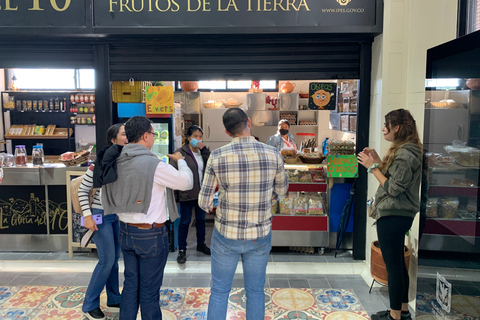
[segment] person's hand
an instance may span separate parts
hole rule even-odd
[[[377,162],[375,158],[374,157],[376,154],[376,152],[372,152],[371,150],[364,150],[357,155],[358,161],[361,165],[368,169],[369,168],[375,163],[381,164],[380,163],[382,162]]]
[[[367,147],[362,151],[369,155],[373,156],[372,157],[375,161],[375,163],[382,163],[382,161],[380,157],[377,153],[375,149],[369,148]]]
[[[184,158],[181,154],[180,152],[176,152],[173,154],[168,154],[167,156],[171,159],[176,161],[177,163],[180,159],[184,159]]]
[[[94,220],[91,215],[89,216],[84,217],[84,227],[92,231],[97,231],[98,229],[98,228]]]
[[[206,145],[202,142],[198,142],[197,145],[197,146],[200,150],[204,148],[205,146]]]

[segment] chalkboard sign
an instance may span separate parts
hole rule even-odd
[[[327,173],[328,177],[345,178],[354,178],[358,177],[358,158],[354,155],[328,155],[327,158]]]
[[[309,101],[308,108],[312,110],[335,110],[336,100],[335,94],[337,85],[336,83],[326,82],[310,82],[309,85]]]

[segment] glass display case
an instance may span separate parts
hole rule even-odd
[[[283,197],[274,197],[273,202],[272,210],[274,214],[272,225],[272,245],[277,246],[295,246],[318,247],[328,247],[329,243],[329,227],[327,187],[325,172],[326,172],[326,164],[285,164],[285,168],[289,182],[288,194]]]
[[[478,125],[475,121],[476,117],[480,112],[480,100],[475,90],[435,90],[427,91],[426,98],[424,144],[426,160],[428,187],[426,201],[425,222],[420,249],[427,250],[457,252],[480,252],[477,244],[479,237],[478,231],[480,226],[478,210],[478,188],[479,172]]]

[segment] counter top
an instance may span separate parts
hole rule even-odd
[[[0,187],[7,186],[45,185],[66,185],[66,171],[80,171],[85,172],[88,168],[85,166],[78,166],[68,167],[63,164],[46,164],[43,166],[34,166],[31,164],[27,164],[27,166],[19,167],[3,167],[4,175],[3,181]]]

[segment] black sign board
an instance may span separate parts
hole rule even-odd
[[[66,32],[88,34],[128,32],[135,33],[197,33],[230,30],[240,29],[232,33],[262,33],[266,29],[284,33],[294,33],[301,29],[314,33],[365,32],[372,32],[374,27],[382,24],[378,16],[378,6],[382,6],[382,0],[128,0],[98,0],[0,0],[0,33],[18,33],[37,27],[35,33],[48,33],[50,29],[62,33]]]
[[[309,85],[309,101],[308,108],[314,110],[335,110],[336,98],[335,94],[337,85],[336,83],[326,82],[310,82]]]
[[[48,210],[51,234],[66,234],[68,218],[66,207],[66,197],[65,186],[49,186],[49,201],[47,202],[45,196],[45,186],[0,186],[0,234],[47,234],[47,205]]]
[[[42,0],[2,0],[0,3],[0,27],[19,27],[23,28],[30,27],[46,27],[50,28],[67,27],[86,27],[86,0],[52,0],[48,1]],[[5,28],[3,33],[9,30]]]
[[[196,27],[200,28],[209,27],[276,27],[283,26],[295,27],[360,26],[370,26],[375,25],[376,1],[368,0],[248,0],[194,0],[132,1],[110,0],[110,1],[94,1],[94,22],[96,27],[122,27],[129,26],[134,28],[151,26],[180,28],[185,27]]]

